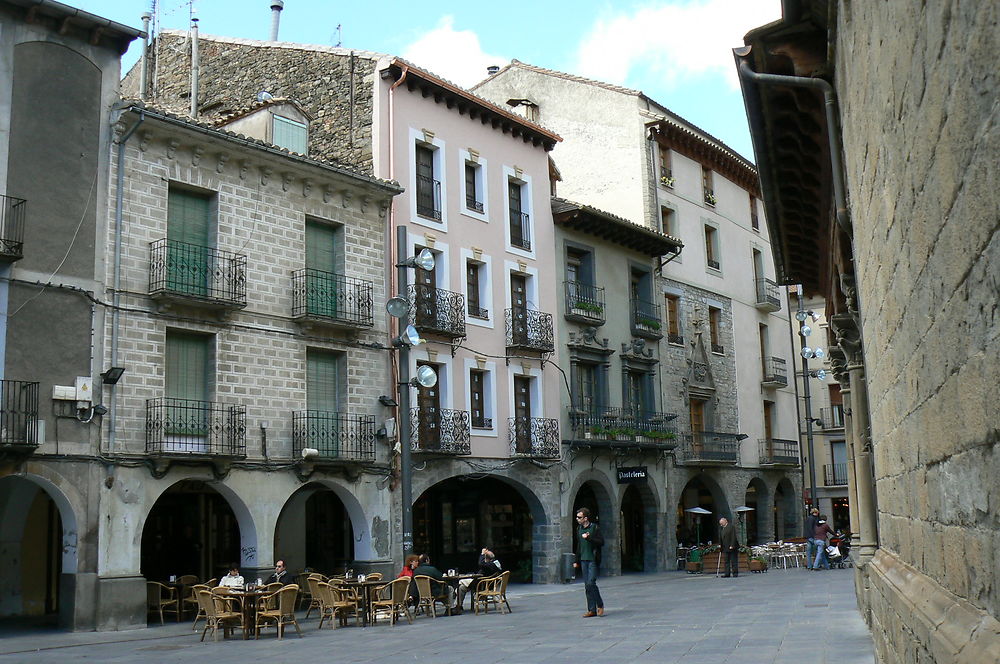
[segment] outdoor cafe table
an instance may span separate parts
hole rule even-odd
[[[385,580],[370,580],[360,581],[355,578],[344,580],[343,585],[346,587],[358,590],[358,594],[364,605],[364,624],[371,624],[373,615],[371,610],[372,598],[376,589],[393,581],[393,579]]]
[[[223,588],[221,587],[216,589],[218,598],[234,598],[240,600],[242,618],[243,638],[250,639],[250,633],[253,629],[256,622],[257,607],[259,598],[271,594],[265,587],[258,587],[253,589],[231,588]]]
[[[461,573],[452,575],[444,574],[444,581],[455,588],[456,603],[457,602],[459,586],[459,582],[464,579],[471,579],[469,587],[470,591],[468,594],[470,598],[470,610],[474,609],[474,596],[473,592],[478,581],[483,575],[480,573]],[[462,608],[460,605],[458,608]]]

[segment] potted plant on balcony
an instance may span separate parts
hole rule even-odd
[[[661,330],[661,326],[659,322],[653,319],[646,317],[639,317],[637,321],[637,325],[641,327],[657,331]]]
[[[666,174],[661,176],[660,181],[661,184],[669,188],[674,188],[675,178]]]
[[[717,199],[713,192],[709,191],[706,191],[704,198],[706,204],[711,206],[715,206],[717,202]]]

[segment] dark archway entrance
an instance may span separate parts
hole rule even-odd
[[[760,511],[766,503],[766,488],[760,479],[754,478],[749,484],[745,493],[743,505],[754,509],[752,511],[742,512],[742,524],[745,529],[745,545],[762,543],[763,538],[760,532],[760,524],[761,518]]]
[[[4,621],[15,620],[19,624],[72,625],[72,592],[65,596],[61,588],[64,579],[77,570],[65,568],[63,520],[58,506],[52,496],[41,486],[24,478],[11,476],[0,479],[0,590],[0,616]]]
[[[511,581],[532,582],[532,554],[534,518],[528,504],[513,486],[493,477],[478,479],[459,477],[443,481],[426,490],[414,504],[413,512],[415,553],[428,553],[438,569],[474,570],[482,547],[489,547],[494,551],[504,568],[512,572]]]
[[[699,476],[691,479],[685,486],[681,493],[677,506],[677,542],[686,546],[704,543],[717,539],[718,519],[722,516],[730,517],[721,490],[708,476]],[[699,508],[708,512],[708,514],[701,514],[688,511],[693,508]]]
[[[284,559],[288,568],[294,572],[309,569],[329,575],[343,573],[355,560],[354,543],[354,531],[346,507],[334,491],[319,484],[313,483],[301,488],[290,497],[281,511],[276,525],[274,547],[275,557]]]
[[[773,504],[775,531],[774,540],[782,540],[799,536],[797,525],[798,508],[794,488],[788,478],[783,478],[778,484],[775,493]]]
[[[196,575],[200,582],[225,575],[229,565],[241,562],[240,529],[235,515],[226,499],[205,482],[194,480],[183,480],[167,489],[154,504],[143,526],[140,560],[141,572],[146,579],[162,581],[173,575]]]
[[[633,485],[629,485],[623,495],[620,512],[620,529],[621,565],[622,572],[641,572],[645,570],[645,505],[638,489]]]

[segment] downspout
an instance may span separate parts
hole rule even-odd
[[[832,85],[823,79],[761,73],[753,71],[746,60],[741,58],[739,66],[739,73],[742,78],[761,84],[810,88],[821,91],[824,98],[827,127],[828,143],[830,154],[834,197],[836,208],[836,218],[839,226],[849,237],[853,238],[852,226],[847,209],[845,190],[843,179],[841,146],[837,138],[837,119],[836,94]]]
[[[140,109],[138,121],[119,139],[117,147],[117,163],[115,205],[115,226],[114,267],[112,303],[112,329],[110,367],[117,366],[119,325],[122,241],[124,175],[126,142],[135,132],[145,119],[144,111]],[[111,394],[109,413],[109,453],[114,453],[116,440],[116,394],[117,384],[110,386]]]

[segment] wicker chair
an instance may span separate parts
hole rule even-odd
[[[473,602],[476,614],[480,613],[480,607],[482,607],[484,613],[488,613],[489,604],[493,604],[499,612],[503,612],[503,607],[506,606],[507,612],[511,612],[509,605],[507,602],[505,594],[507,583],[511,572],[507,571],[500,575],[480,580],[473,598]]]
[[[307,611],[304,619],[308,619],[311,613],[315,609],[322,614],[322,602],[317,589],[318,584],[323,582],[322,575],[316,574],[311,574],[306,578],[306,582],[309,589],[308,593],[300,592],[300,609],[302,600],[308,600]]]
[[[365,579],[368,581],[382,581],[383,577],[382,573],[377,572],[373,572],[365,575]]]
[[[205,614],[206,624],[200,640],[204,641],[207,632],[212,629],[214,640],[218,642],[218,628],[223,628],[224,637],[228,637],[233,627],[242,625],[242,615],[238,612],[230,610],[226,604],[225,599],[218,597],[208,590],[200,589],[196,594],[199,604],[199,612]]]
[[[299,587],[295,584],[290,584],[282,587],[276,593],[261,598],[261,603],[258,609],[255,625],[255,638],[259,639],[261,627],[272,622],[276,625],[278,639],[283,638],[284,628],[286,624],[293,624],[300,638],[302,634],[294,614]],[[270,609],[265,607],[276,604],[278,608]]]
[[[164,622],[164,613],[174,612],[178,623],[180,620],[180,607],[176,593],[176,589],[161,583],[153,581],[147,581],[147,608],[149,613],[158,613],[163,626]]]
[[[408,622],[412,624],[413,618],[407,605],[407,598],[410,579],[405,576],[377,588],[370,608],[371,612],[371,619],[373,626],[377,621],[378,610],[383,609],[389,612],[391,624],[395,626],[398,614],[401,612],[406,615]]]
[[[201,590],[211,590],[210,586],[206,584],[198,584],[191,586],[189,596],[184,599],[184,605],[186,605],[192,600],[194,601],[196,610],[196,615],[191,629],[196,631],[198,620],[205,618],[205,612],[201,605],[201,601],[197,594]]]
[[[416,585],[419,598],[417,604],[417,609],[423,609],[426,615],[429,612],[432,618],[436,617],[436,604],[441,603],[449,617],[452,613],[452,608],[449,603],[447,594],[439,595],[435,595],[432,590],[432,578],[425,575],[418,575],[413,577],[413,580]]]
[[[361,627],[361,607],[356,595],[348,589],[336,588],[328,583],[320,582],[317,587],[317,593],[321,599],[320,620],[319,629],[326,619],[330,618],[331,628],[335,629],[338,621],[344,626],[347,622],[347,617],[353,614],[355,616],[357,625]]]

